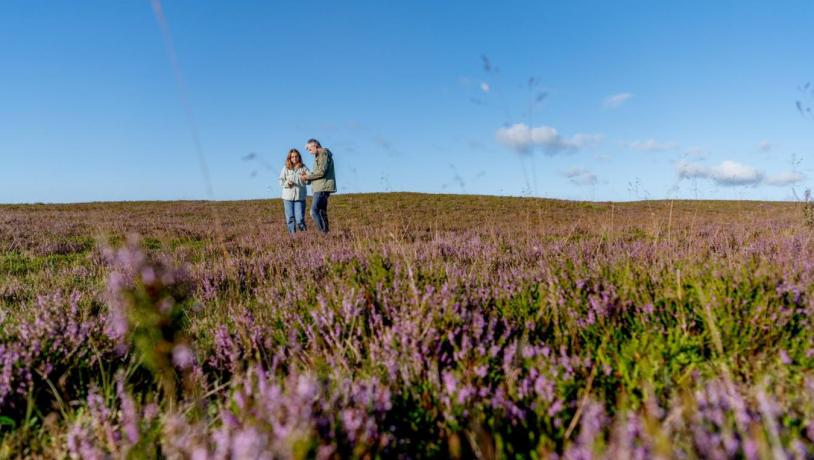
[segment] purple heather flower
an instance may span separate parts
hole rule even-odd
[[[203,447],[196,447],[192,449],[192,453],[190,456],[190,460],[209,460],[210,457],[207,449]]]
[[[138,443],[140,436],[139,424],[140,422],[135,403],[124,387],[124,378],[122,374],[118,374],[116,381],[116,387],[117,395],[120,401],[121,407],[121,422],[128,440],[132,445]]]
[[[451,395],[455,393],[457,389],[457,380],[451,372],[445,371],[442,375],[442,377],[444,388],[447,394]]]
[[[345,409],[340,412],[340,418],[342,421],[343,426],[351,441],[354,441],[356,436],[356,432],[362,427],[363,420],[355,409]]]
[[[547,416],[552,417],[559,413],[564,407],[564,406],[561,400],[557,399],[549,407],[547,411]]]
[[[332,459],[337,448],[333,445],[322,445],[317,449],[316,458],[318,460],[327,460]]]
[[[179,368],[183,370],[190,368],[194,364],[195,360],[195,356],[192,350],[188,345],[184,344],[178,344],[173,347],[172,356],[172,360],[174,365]]]
[[[238,459],[270,459],[273,457],[266,452],[267,442],[264,435],[256,429],[252,427],[238,431],[232,438],[231,449],[231,458]]]
[[[156,280],[156,274],[154,268],[150,266],[147,266],[142,268],[140,275],[141,275],[141,281],[146,285],[153,285]]]
[[[158,406],[154,403],[149,403],[144,406],[143,411],[143,418],[148,421],[152,420],[158,416],[159,410]]]
[[[221,410],[219,414],[220,418],[226,428],[235,429],[240,426],[240,422],[231,411],[227,410]]]

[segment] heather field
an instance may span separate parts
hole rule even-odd
[[[285,232],[280,201],[120,203],[0,206],[0,457],[79,458],[263,459],[338,458],[657,458],[814,458],[814,229],[806,225],[802,206],[794,203],[653,201],[630,203],[585,203],[537,199],[393,193],[331,197],[332,233],[324,237],[313,230],[291,237]]]

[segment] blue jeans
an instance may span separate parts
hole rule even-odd
[[[330,192],[314,192],[311,210],[311,215],[319,231],[326,234],[329,230],[328,214],[327,213],[328,199],[330,195]]]
[[[305,231],[306,227],[304,216],[305,216],[305,200],[296,201],[288,200],[283,200],[285,216],[289,233],[294,233],[298,230]]]

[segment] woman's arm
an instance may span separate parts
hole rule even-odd
[[[307,185],[307,181],[303,181],[301,177],[302,174],[308,175],[309,174],[309,170],[306,166],[302,166],[301,168],[297,170],[296,174],[294,175],[295,179],[295,183],[298,185]]]
[[[281,171],[279,178],[279,183],[282,188],[290,188],[286,176],[286,168],[284,167]]]

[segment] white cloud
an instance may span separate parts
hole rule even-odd
[[[684,161],[678,163],[676,168],[679,178],[709,178],[709,169],[707,166],[691,163]]]
[[[691,163],[684,161],[679,162],[676,167],[679,178],[700,178],[709,179],[722,186],[756,185],[785,186],[791,185],[805,180],[806,176],[796,171],[789,171],[767,176],[761,171],[751,166],[727,160],[715,166],[708,166],[697,163]]]
[[[496,133],[496,139],[505,146],[521,153],[527,153],[539,147],[548,154],[554,154],[562,152],[572,152],[580,149],[597,145],[601,142],[603,136],[595,134],[576,134],[570,138],[562,137],[555,128],[547,126],[530,127],[522,123],[518,123],[511,126],[498,129]]]
[[[563,175],[567,178],[573,183],[577,185],[595,185],[597,182],[597,176],[588,170],[580,168],[573,168],[569,170],[564,172]]]
[[[727,186],[752,185],[758,185],[763,181],[764,177],[763,173],[753,167],[729,160],[727,160],[715,166],[706,166],[695,163],[679,162],[677,166],[677,172],[680,178],[704,178],[712,180],[718,185]]]
[[[626,93],[621,93],[612,95],[607,97],[603,100],[603,107],[607,109],[614,109],[618,108],[634,96],[632,93],[624,92]]]
[[[765,140],[761,142],[760,142],[758,146],[759,150],[766,152],[770,151],[772,148],[772,144]]]
[[[678,144],[671,142],[659,142],[651,138],[651,139],[635,141],[628,144],[629,147],[633,149],[642,151],[651,152],[670,150],[677,148]]]
[[[711,168],[711,178],[721,185],[749,185],[758,183],[762,180],[763,174],[756,169],[750,166],[727,160],[718,165]]]
[[[801,181],[805,179],[804,175],[798,172],[794,171],[787,171],[770,176],[766,178],[765,183],[769,185],[778,186],[785,186],[793,184]]]

